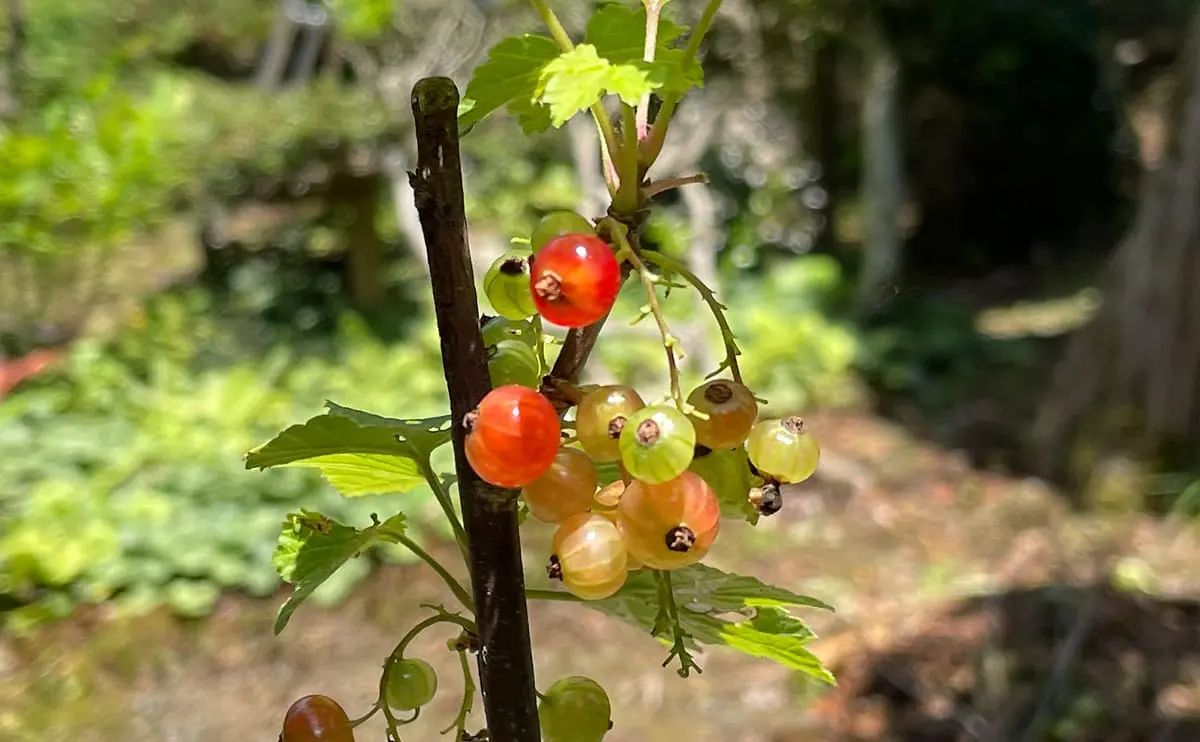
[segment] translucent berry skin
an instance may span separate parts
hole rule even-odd
[[[656,485],[635,481],[626,488],[619,505],[617,519],[618,528],[631,555],[648,567],[671,570],[691,565],[702,559],[718,535],[720,522],[720,508],[715,493],[702,478],[691,472],[686,472],[672,481]]]
[[[488,350],[488,369],[492,387],[498,387],[514,384],[536,389],[541,387],[541,366],[534,351],[530,346],[519,340],[502,340]]]
[[[465,443],[467,461],[483,480],[496,486],[510,488],[521,487],[540,477],[553,462],[559,448],[561,429],[555,409],[549,401],[535,390],[517,385],[506,385],[493,390],[482,400],[478,408],[467,416],[468,433]]]
[[[556,237],[572,234],[595,235],[594,227],[591,222],[584,217],[574,212],[565,210],[558,210],[546,214],[535,227],[531,236],[531,247],[535,253]]]
[[[608,313],[616,299],[620,286],[620,268],[610,247],[597,236],[584,234],[569,234],[552,239],[535,255],[529,285],[536,308],[546,321],[562,327],[575,328],[590,325],[604,317]]]
[[[385,692],[385,699],[390,709],[398,711],[406,711],[416,709],[429,703],[436,694],[438,686],[437,676],[432,666],[422,659],[405,659],[399,661],[389,670]]]
[[[610,385],[600,387],[585,395],[578,405],[576,413],[576,427],[579,441],[585,451],[597,462],[618,461],[621,457],[619,442],[620,433],[627,418],[645,407],[645,403],[632,387],[621,385]],[[613,425],[616,418],[621,418],[618,424]]]
[[[538,311],[528,288],[529,284],[530,268],[528,259],[524,256],[516,254],[506,254],[497,259],[490,267],[485,275],[483,286],[485,294],[494,311],[502,317],[512,320],[521,320],[533,315]]]
[[[286,713],[280,738],[282,742],[354,742],[350,720],[346,713],[338,703],[329,697],[321,695],[307,695],[295,701]]]
[[[580,676],[571,676],[556,681],[545,693],[538,706],[541,735],[544,742],[600,742],[608,731],[611,723],[611,703],[604,689],[596,681]]]
[[[592,505],[593,497],[597,484],[597,471],[594,463],[583,451],[574,448],[562,447],[558,452],[551,466],[539,477],[525,486],[522,494],[531,515],[542,522],[558,523],[570,517],[587,512]]]
[[[562,581],[567,590],[577,597],[587,600],[598,600],[611,596],[624,584],[627,573],[627,548],[615,523],[601,514],[583,513],[568,518],[560,523],[554,535],[548,572]]]
[[[818,442],[805,428],[802,420],[798,416],[781,420],[767,420],[757,423],[751,431],[747,441],[747,449],[750,460],[761,474],[782,483],[791,484],[802,482],[812,476],[818,465],[820,454]]]
[[[697,387],[686,400],[698,411],[707,414],[707,420],[694,415],[690,416],[695,430],[697,443],[715,450],[734,449],[745,441],[758,415],[758,405],[752,393],[743,385],[730,380],[717,379]]]
[[[660,405],[643,409],[628,418],[621,433],[619,444],[622,464],[633,479],[652,484],[664,483],[674,479],[686,470],[693,459],[695,448],[695,432],[690,420],[673,406]]]
[[[481,330],[484,346],[494,346],[505,340],[518,340],[532,348],[536,348],[538,338],[536,330],[529,321],[521,320],[510,320],[503,317],[490,317],[482,326]]]

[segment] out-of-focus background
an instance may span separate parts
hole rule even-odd
[[[772,742],[827,740],[1162,742],[1200,739],[1200,65],[1200,12],[1191,0],[726,0],[704,55],[707,84],[683,105],[658,174],[709,173],[712,183],[664,198],[648,229],[656,245],[687,260],[728,298],[749,381],[777,414],[803,412],[825,447],[821,470],[756,529],[729,524],[709,561],[820,597],[839,612],[808,616],[822,637],[812,647],[840,676],[838,689],[821,688],[769,663],[714,650],[701,658],[704,675],[685,681],[658,667],[656,645],[636,631],[576,605],[532,606],[540,678],[583,672],[604,682],[616,702],[614,742],[677,739]],[[391,551],[349,563],[277,640],[269,629],[282,593],[269,559],[283,514],[303,505],[355,522],[402,507],[439,554],[447,539],[428,493],[344,500],[309,471],[244,472],[241,454],[285,426],[319,413],[324,399],[388,414],[433,414],[446,404],[419,233],[404,172],[414,156],[408,92],[421,75],[452,74],[463,85],[493,40],[537,26],[527,4],[508,0],[3,0],[0,7],[0,741],[274,740],[286,705],[302,693],[329,692],[356,714],[373,698],[381,660],[423,601],[444,599],[428,574]],[[465,137],[472,242],[481,266],[555,207],[600,214],[604,190],[587,121],[529,140],[503,115]],[[588,376],[662,388],[661,348],[648,327],[610,322]],[[696,381],[720,360],[719,334],[683,291],[668,302]],[[432,739],[457,708],[455,661],[435,638],[424,646],[447,688],[412,738]],[[591,5],[568,0],[554,3],[569,28],[580,29]],[[540,564],[548,535],[531,526],[528,563]],[[677,0],[667,10],[692,19],[703,4]]]

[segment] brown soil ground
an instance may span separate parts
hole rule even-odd
[[[770,663],[715,649],[699,658],[705,673],[685,680],[659,666],[666,652],[643,633],[580,606],[536,603],[532,628],[541,686],[564,674],[588,674],[603,683],[613,697],[615,725],[608,742],[646,742],[685,739],[701,742],[899,741],[1148,742],[1200,740],[1200,609],[1187,597],[1200,595],[1200,528],[1136,515],[1085,516],[1073,513],[1042,483],[972,470],[961,455],[934,448],[875,418],[845,413],[811,420],[827,451],[818,478],[788,494],[784,511],[755,528],[730,526],[707,561],[818,597],[838,607],[836,615],[805,614],[822,637],[812,647],[840,675],[840,687],[829,690]],[[312,691],[335,695],[356,715],[373,700],[380,664],[399,635],[421,615],[420,602],[449,601],[431,576],[417,568],[388,568],[380,572],[336,611],[304,606],[280,639],[269,631],[278,602],[228,597],[212,618],[195,624],[154,615],[122,623],[84,614],[28,640],[0,642],[0,742],[274,741],[289,700]],[[455,657],[444,649],[445,636],[432,631],[415,646],[438,669],[444,691],[411,728],[407,740],[434,740],[456,712],[460,685]],[[530,538],[528,564],[540,563],[544,532]],[[382,727],[370,721],[358,734],[359,742],[383,739]],[[1115,568],[1123,591],[1107,588]]]

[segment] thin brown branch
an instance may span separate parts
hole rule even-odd
[[[409,175],[425,241],[452,416],[458,422],[491,390],[478,321],[479,312],[469,251],[457,119],[459,92],[451,78],[424,78],[414,86],[411,99],[417,142],[417,169]],[[461,506],[468,540],[469,564],[481,648],[478,657],[480,683],[490,739],[496,742],[538,742],[540,738],[515,493],[486,485],[469,465],[464,454],[465,428],[457,423],[452,431]]]

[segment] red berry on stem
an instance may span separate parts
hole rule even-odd
[[[612,308],[620,287],[620,268],[609,245],[595,235],[569,234],[552,239],[534,257],[531,279],[531,289],[538,311],[546,321],[563,327],[572,328],[587,326],[603,318]]]
[[[673,570],[698,562],[707,552],[718,534],[720,522],[719,502],[710,486],[699,476],[691,472],[686,472],[676,478],[661,484],[650,484],[636,480],[627,487],[621,497],[618,509],[617,524],[630,554],[650,568]]]
[[[336,701],[324,695],[307,695],[295,701],[286,713],[280,738],[281,742],[355,742],[348,715]]]
[[[508,385],[492,390],[464,420],[468,433],[465,444],[466,457],[471,466],[484,481],[497,486],[509,488],[522,487],[540,477],[551,465],[558,451],[561,437],[560,423],[553,405],[536,390],[517,385]]]

